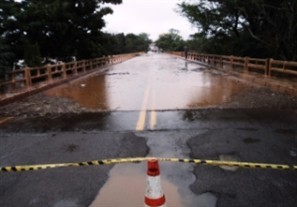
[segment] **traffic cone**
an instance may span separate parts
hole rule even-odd
[[[148,161],[147,181],[147,183],[145,195],[145,207],[166,207],[165,202],[165,198],[161,184],[160,173],[159,167],[158,160],[154,159]]]

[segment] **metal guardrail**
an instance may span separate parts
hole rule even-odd
[[[269,76],[288,75],[292,76],[292,75],[297,77],[297,62],[291,61],[287,61],[275,60],[271,58],[266,59],[262,59],[246,57],[228,56],[220,55],[204,54],[192,52],[189,52],[187,56],[189,60],[194,60],[202,62],[212,66],[218,67],[226,69],[227,68],[236,69],[241,71],[250,72],[252,71],[261,73],[265,75]],[[183,57],[185,56],[185,52],[169,52],[171,54]]]
[[[23,69],[13,71],[7,74],[6,80],[0,82],[0,93],[4,93],[4,94],[9,92],[25,90],[34,86],[51,84],[60,80],[65,80],[71,77],[77,76],[92,70],[94,69],[98,69],[104,66],[121,62],[136,56],[141,53],[129,53],[131,54],[113,55],[115,56],[97,58],[93,59],[83,60],[52,65],[49,64],[41,67],[27,67]]]

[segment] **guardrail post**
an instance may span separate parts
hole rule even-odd
[[[270,71],[271,67],[271,60],[273,59],[269,58],[267,60],[266,58],[265,69],[265,75],[270,76],[271,76],[271,69]]]
[[[50,82],[52,81],[52,69],[50,65],[49,64],[46,66],[47,70],[47,77],[48,75],[47,81]]]
[[[75,76],[78,72],[77,69],[77,62],[74,62],[73,67],[73,72]]]
[[[66,66],[65,62],[62,66],[62,75],[63,79],[66,79],[67,77]]]
[[[91,71],[93,68],[93,63],[94,59],[92,59],[89,61],[89,66]]]
[[[29,67],[25,67],[27,68],[24,68],[25,81],[26,87],[31,87],[32,85],[31,73],[31,69]]]
[[[86,60],[83,60],[82,64],[83,72],[86,72]]]

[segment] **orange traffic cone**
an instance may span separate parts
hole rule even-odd
[[[148,161],[147,181],[147,183],[145,195],[145,207],[166,207],[165,202],[165,198],[161,184],[160,173],[159,167],[158,160],[154,159]]]

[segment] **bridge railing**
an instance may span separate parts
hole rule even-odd
[[[235,70],[242,72],[246,71],[247,72],[257,72],[269,76],[288,75],[293,76],[297,78],[297,62],[291,61],[287,61],[275,60],[271,58],[266,59],[262,59],[246,57],[228,56],[220,55],[204,54],[192,52],[188,52],[188,59],[202,62],[211,66]],[[185,56],[185,52],[170,52],[171,54],[183,57]]]
[[[7,74],[5,80],[0,81],[0,93],[4,93],[18,91],[36,86],[45,85],[55,82],[59,80],[63,80],[71,77],[78,76],[94,69],[100,69],[104,66],[121,62],[136,56],[141,53],[129,53],[131,54],[113,55],[115,56],[97,58],[93,59],[83,60],[64,63],[52,65],[49,64],[44,66],[38,67],[27,67],[23,69],[12,71]]]

